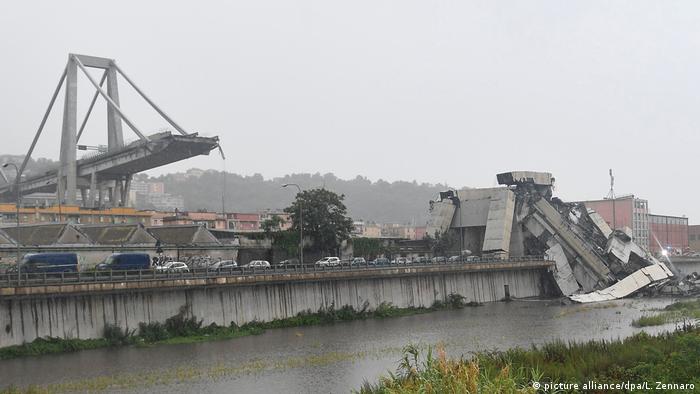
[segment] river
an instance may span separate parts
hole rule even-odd
[[[269,330],[260,335],[207,343],[102,349],[0,361],[0,387],[36,385],[46,386],[54,391],[97,391],[127,393],[232,393],[338,393],[359,389],[365,379],[372,382],[389,371],[395,370],[403,347],[408,344],[427,346],[444,345],[449,356],[458,357],[474,351],[526,347],[559,339],[566,340],[613,339],[626,337],[643,330],[630,326],[631,321],[654,309],[673,303],[673,298],[639,298],[588,305],[563,305],[557,300],[539,300],[490,303],[482,306],[395,318],[355,321],[330,325]],[[651,334],[674,329],[673,324],[643,329]]]

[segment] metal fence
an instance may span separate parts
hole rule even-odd
[[[0,287],[33,286],[72,284],[107,283],[116,283],[161,280],[188,279],[200,279],[257,275],[281,275],[295,273],[352,271],[359,271],[371,269],[394,269],[398,267],[412,267],[455,266],[491,263],[539,262],[546,261],[543,256],[527,256],[505,259],[488,258],[478,259],[461,259],[453,262],[448,259],[435,259],[419,262],[408,261],[400,263],[394,262],[379,265],[368,262],[361,264],[353,264],[349,263],[332,266],[307,265],[285,266],[274,265],[269,268],[247,267],[243,266],[222,269],[192,268],[180,271],[151,269],[145,270],[91,270],[87,271],[52,273],[48,272],[40,273],[8,273],[0,275]]]

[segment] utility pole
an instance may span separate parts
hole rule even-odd
[[[305,272],[305,267],[303,257],[303,218],[302,199],[298,199],[299,205],[299,223],[300,239],[299,243],[300,263],[302,267],[302,272]],[[281,187],[285,188],[289,186],[295,186],[298,190],[299,196],[302,192],[302,190],[298,184],[285,184]]]
[[[609,169],[610,183],[610,190],[608,195],[608,199],[612,199],[612,212],[613,218],[612,222],[613,226],[613,232],[616,228],[616,211],[615,207],[616,199],[614,192],[614,178],[612,169]]]
[[[20,218],[20,207],[21,203],[20,184],[20,179],[21,177],[19,169],[16,164],[12,163],[6,163],[1,167],[6,168],[10,166],[14,167],[16,174],[15,182],[16,202],[16,224],[17,230],[16,249],[16,260],[18,276],[18,285],[21,280],[21,264],[20,266],[21,253],[20,246],[21,240],[20,231],[21,233]]]
[[[226,158],[222,149],[220,145],[218,147],[222,160],[223,169],[222,182],[222,193],[221,198],[222,210],[222,214],[225,224],[225,228],[228,229],[225,207],[226,185]]]

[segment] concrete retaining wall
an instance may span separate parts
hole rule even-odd
[[[682,259],[678,258],[676,259],[672,259],[674,266],[684,275],[688,275],[694,272],[700,273],[700,258],[688,259]]]
[[[304,310],[316,311],[333,305],[337,308],[348,304],[359,310],[367,301],[371,309],[385,301],[399,307],[429,307],[437,300],[444,300],[451,292],[465,296],[467,301],[487,302],[500,300],[505,297],[504,285],[508,285],[511,297],[531,297],[544,295],[543,277],[547,275],[545,268],[531,269],[494,270],[473,272],[422,273],[406,276],[386,276],[374,278],[350,278],[329,280],[297,281],[217,286],[182,289],[149,289],[141,291],[67,295],[48,295],[0,297],[0,347],[30,342],[38,337],[89,338],[101,338],[105,324],[114,324],[127,329],[137,328],[140,322],[162,322],[177,313],[185,305],[190,314],[204,320],[205,325],[212,323],[228,326],[232,321],[240,325],[254,320],[267,321],[291,317]]]

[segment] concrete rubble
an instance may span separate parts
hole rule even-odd
[[[430,202],[430,218],[427,230],[430,236],[451,231],[459,237],[461,249],[468,249],[481,256],[503,258],[541,255],[555,262],[552,276],[561,293],[576,302],[584,303],[610,300],[625,297],[642,290],[657,291],[668,285],[683,290],[694,286],[693,281],[681,277],[670,262],[661,262],[643,248],[633,242],[630,228],[611,229],[599,214],[580,203],[567,203],[553,196],[554,179],[550,173],[522,171],[497,174],[500,187],[492,188],[452,190],[440,193],[438,200]]]

